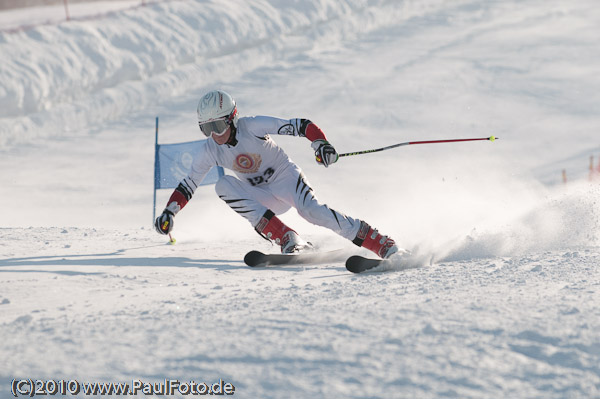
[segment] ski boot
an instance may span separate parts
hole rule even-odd
[[[282,254],[289,254],[296,253],[312,249],[312,244],[301,239],[296,232],[290,229],[282,238],[281,243],[281,250]]]
[[[398,252],[398,248],[392,238],[382,235],[365,222],[361,220],[361,224],[358,232],[355,238],[352,242],[356,245],[368,249],[378,255],[380,258],[385,259]]]
[[[280,246],[282,254],[288,254],[295,253],[312,248],[312,244],[308,243],[301,239],[295,231],[286,225],[271,211],[267,210],[255,228],[256,231],[264,238]]]

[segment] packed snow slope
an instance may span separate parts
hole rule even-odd
[[[162,1],[99,16],[90,2],[88,18],[23,28],[27,20],[42,21],[45,8],[28,9],[0,31],[0,359],[0,398],[9,397],[13,378],[117,382],[177,380],[213,383],[221,379],[234,385],[236,398],[442,398],[600,398],[600,202],[600,184],[589,171],[590,156],[600,157],[600,53],[600,10],[594,0],[456,1],[315,0],[199,1]],[[273,137],[304,170],[318,198],[338,210],[368,221],[414,254],[388,272],[352,276],[339,261],[301,267],[250,269],[240,261],[247,250],[277,251],[215,196],[212,186],[202,187],[175,220],[175,246],[151,230],[155,117],[160,117],[159,141],[167,143],[201,138],[194,113],[200,95],[217,87],[235,96],[241,114],[310,118],[322,128],[339,152],[350,152],[408,141],[497,136],[497,141],[410,146],[346,158],[326,169],[316,164],[308,141],[300,138]],[[364,252],[327,230],[310,225],[291,211],[281,218],[322,249],[344,248],[351,254]],[[158,193],[159,212],[170,194],[167,189]]]

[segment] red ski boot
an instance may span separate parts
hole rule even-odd
[[[380,257],[384,259],[389,257],[393,254],[398,252],[398,248],[395,243],[390,237],[381,235],[377,230],[373,228],[365,222],[361,221],[360,227],[356,237],[353,241],[354,244],[361,246],[372,251]]]
[[[255,228],[260,235],[280,246],[282,254],[289,254],[299,252],[312,247],[310,244],[301,239],[295,231],[286,225],[271,211],[267,210]]]

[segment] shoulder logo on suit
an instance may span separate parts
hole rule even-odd
[[[278,131],[278,134],[281,135],[294,135],[294,128],[292,124],[288,124],[281,126]]]

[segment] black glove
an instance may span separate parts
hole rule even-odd
[[[315,140],[311,145],[314,150],[315,148],[315,155],[317,163],[324,165],[326,167],[338,161],[339,157],[335,149],[328,141],[324,140]]]
[[[173,228],[173,224],[174,214],[166,208],[160,216],[156,218],[155,223],[155,228],[157,232],[164,235],[169,234]]]

